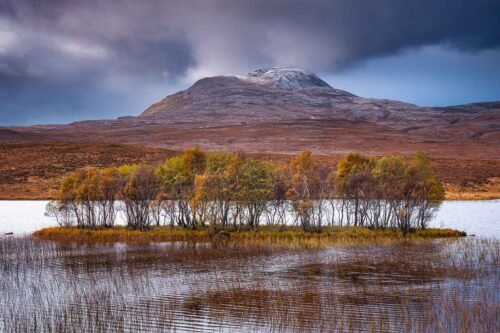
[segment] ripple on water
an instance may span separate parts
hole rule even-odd
[[[455,243],[447,242],[426,244],[351,247],[338,247],[312,251],[283,250],[254,252],[251,248],[214,249],[208,244],[184,244],[60,246],[27,238],[17,238],[0,242],[0,297],[3,305],[0,309],[0,331],[21,331],[39,324],[79,327],[81,331],[116,330],[132,332],[176,330],[187,331],[299,331],[307,329],[341,331],[348,327],[360,329],[374,328],[385,331],[400,331],[408,328],[400,325],[429,325],[425,318],[432,313],[434,307],[450,299],[460,298],[460,305],[478,302],[499,305],[499,241],[464,240]]]

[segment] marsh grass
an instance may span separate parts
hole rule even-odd
[[[500,256],[497,240],[465,240],[452,244],[448,242],[418,243],[404,243],[350,250],[348,257],[335,256],[324,262],[314,261],[284,272],[282,276],[288,283],[273,282],[264,289],[260,283],[244,288],[231,284],[191,295],[186,301],[197,313],[208,312],[223,319],[249,317],[255,324],[265,322],[278,331],[287,331],[392,332],[481,332],[498,331],[500,309],[498,292],[496,288],[500,271],[498,264]],[[473,295],[469,294],[471,285],[480,286],[480,292],[473,288]]]
[[[390,246],[392,253],[383,252],[359,253],[354,252],[347,261],[332,261],[325,263],[310,263],[296,268],[296,273],[311,278],[319,277],[353,282],[359,285],[371,285],[374,281],[379,285],[397,285],[422,284],[442,281],[448,278],[469,279],[475,277],[475,269],[466,265],[458,265],[446,259],[438,248],[439,244],[425,244],[420,244],[416,250],[414,246]],[[411,248],[413,252],[407,253],[405,249]]]
[[[500,241],[465,238],[424,241],[408,241],[352,246],[341,245],[316,249],[234,242],[223,244],[185,242],[150,244],[120,244],[51,242],[28,237],[0,239],[0,332],[115,332],[197,331],[360,332],[499,332],[499,309]]]
[[[406,234],[396,229],[384,229],[376,230],[360,227],[326,227],[320,232],[304,232],[300,228],[291,226],[284,227],[272,226],[263,226],[254,229],[248,228],[238,228],[228,227],[222,230],[215,231],[209,228],[198,230],[187,230],[182,228],[156,227],[144,231],[132,230],[122,227],[93,230],[74,228],[45,228],[34,233],[35,238],[60,242],[91,243],[114,243],[118,242],[131,243],[172,242],[214,242],[223,245],[227,243],[240,243],[259,245],[290,245],[315,247],[336,244],[374,243],[379,244],[406,241],[418,241],[431,239],[464,237],[466,233],[450,229],[434,229],[418,230],[413,233]]]
[[[115,243],[119,242],[130,243],[170,242],[205,242],[210,241],[210,236],[208,230],[188,230],[180,228],[170,228],[166,227],[154,228],[145,231],[133,230],[123,227],[118,227],[106,229],[99,229],[95,230],[75,228],[53,227],[55,228],[47,228],[37,231],[33,235],[37,238],[47,240],[62,242],[93,243]]]

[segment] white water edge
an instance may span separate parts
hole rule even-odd
[[[443,203],[431,222],[429,227],[446,228],[450,228],[465,231],[469,235],[475,235],[478,237],[495,238],[500,239],[500,200],[487,200],[483,201],[445,201]],[[53,219],[44,215],[46,205],[48,201],[7,201],[0,200],[0,235],[7,233],[13,233],[16,235],[28,234],[45,227],[55,226],[57,225]],[[119,213],[117,224],[123,224],[123,218]]]

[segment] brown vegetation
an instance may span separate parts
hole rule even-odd
[[[432,240],[440,238],[448,238],[465,237],[465,233],[460,231],[448,229],[434,229],[418,230],[415,234],[405,235],[400,231],[392,229],[381,230],[377,231],[359,227],[325,227],[321,233],[310,233],[301,231],[299,227],[275,227],[261,226],[257,229],[235,230],[231,228],[216,233],[213,229],[208,228],[200,230],[187,230],[183,228],[157,227],[144,231],[132,230],[122,227],[117,227],[110,229],[93,230],[74,228],[62,228],[58,227],[41,229],[33,234],[38,239],[69,243],[114,243],[118,242],[129,243],[174,242],[180,241],[193,243],[200,242],[211,242],[217,244],[224,240],[224,245],[231,244],[275,245],[318,247],[335,244],[347,245],[372,244],[381,244],[405,241],[417,241]]]
[[[115,144],[77,143],[51,142],[44,143],[34,142],[27,143],[0,143],[0,199],[53,199],[58,192],[62,178],[66,175],[87,166],[106,167],[114,165],[142,163],[158,164],[175,153],[165,149],[156,149]]]
[[[63,177],[69,173],[87,166],[100,167],[106,167],[115,165],[144,163],[158,165],[176,152],[162,148],[149,148],[118,144],[109,144],[66,142],[23,141],[18,143],[0,143],[0,199],[36,199],[54,199],[56,195]],[[438,155],[445,155],[426,150],[430,156],[431,164],[438,177],[444,184],[446,191],[446,198],[454,200],[481,199],[491,199],[500,198],[500,160],[493,159],[494,155],[471,159],[466,156],[442,158]],[[291,155],[274,153],[275,154],[250,154],[267,160],[288,162]],[[318,154],[320,162],[330,161],[335,165],[341,156],[337,153],[331,154],[325,151]],[[387,147],[386,153],[393,153],[399,150]],[[313,144],[309,149],[316,151]],[[455,156],[459,156],[458,148]],[[416,145],[414,150],[420,148]],[[366,150],[356,149],[361,152]]]
[[[0,299],[0,329],[7,332],[56,331],[99,332],[104,331],[129,331],[226,330],[298,332],[307,331],[329,332],[333,331],[358,332],[497,332],[499,327],[498,318],[499,310],[496,283],[499,270],[500,254],[498,241],[473,239],[445,240],[434,242],[398,242],[386,244],[299,250],[283,247],[230,243],[225,247],[209,244],[188,243],[108,245],[43,242],[29,238],[0,238]]]

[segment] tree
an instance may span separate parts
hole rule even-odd
[[[155,200],[151,202],[151,212],[153,220],[156,226],[165,225],[167,224],[166,220],[168,219],[170,223],[169,223],[172,227],[175,216],[172,215],[172,209],[175,201],[171,200],[169,195],[165,193],[157,193]]]
[[[57,222],[66,225],[76,225],[82,228],[107,228],[113,226],[116,218],[116,203],[118,188],[118,173],[116,168],[99,169],[91,167],[87,167],[77,171],[65,177],[62,181],[57,201],[47,206],[47,214],[56,218]]]
[[[419,151],[415,155],[409,168],[409,172],[415,187],[416,215],[413,226],[416,228],[420,228],[425,229],[429,220],[432,218],[434,213],[438,209],[444,198],[444,189],[442,184],[435,175],[430,165],[427,157],[424,153]]]
[[[244,207],[248,216],[247,221],[249,226],[254,227],[259,225],[260,218],[269,203],[273,198],[273,182],[276,173],[275,168],[273,165],[265,161],[249,158],[242,164],[241,179],[241,183],[238,188],[237,199]]]
[[[55,219],[57,224],[62,227],[71,227],[75,225],[75,217],[72,210],[68,209],[68,206],[56,200],[53,200],[46,204],[44,216],[51,217]]]
[[[426,228],[428,221],[432,218],[433,214],[438,208],[444,197],[444,190],[442,185],[434,174],[429,164],[428,158],[421,152],[417,152],[409,164],[403,157],[397,156],[392,156],[381,158],[377,163],[374,174],[378,184],[378,189],[380,194],[379,199],[385,200],[391,208],[392,214],[385,214],[390,216],[395,220],[398,227],[406,233],[410,232],[412,228]]]
[[[398,227],[402,227],[401,218],[401,213],[404,209],[403,198],[404,187],[407,182],[408,169],[408,165],[405,159],[401,156],[390,156],[383,157],[378,160],[374,169],[373,174],[377,184],[376,190],[380,211],[378,215],[378,220],[376,223],[376,227],[380,226],[384,227],[390,225],[394,226],[393,220]]]
[[[147,229],[153,222],[157,225],[177,225],[192,229],[202,226],[207,222],[216,227],[224,227],[231,223],[235,226],[246,224],[251,227],[258,226],[264,213],[269,224],[285,224],[288,212],[292,213],[294,224],[299,224],[306,231],[320,231],[324,222],[352,225],[375,228],[396,227],[407,233],[417,228],[425,228],[444,198],[444,188],[435,175],[425,154],[418,151],[411,160],[400,156],[389,156],[376,159],[353,153],[348,154],[341,159],[334,173],[327,164],[320,165],[310,151],[305,151],[293,158],[288,165],[279,167],[269,162],[232,153],[204,153],[198,148],[189,148],[180,155],[168,159],[158,169],[144,165],[123,165],[119,168],[112,167],[101,169],[89,167],[78,170],[63,178],[57,200],[46,205],[46,214],[55,218],[59,225],[85,228],[107,228],[113,226],[116,218],[117,201],[121,200],[128,227],[136,229]],[[334,190],[340,197],[341,201],[333,200]],[[329,201],[331,210],[325,209]]]
[[[206,154],[197,147],[185,150],[183,154],[179,156],[175,156],[169,159],[159,168],[158,173],[162,183],[164,190],[175,203],[178,212],[177,217],[177,224],[188,228],[195,229],[197,225],[197,213],[196,208],[193,203],[195,188],[195,180],[197,176],[203,174],[206,164]]]
[[[287,197],[289,189],[289,185],[290,181],[289,173],[286,168],[282,167],[274,167],[275,170],[272,182],[272,198],[268,205],[266,212],[266,220],[269,225],[273,225],[279,223],[284,227],[286,223],[286,216],[288,204]]]
[[[290,186],[288,193],[289,200],[292,200],[292,206],[296,214],[304,231],[312,231],[321,228],[321,221],[313,221],[312,219],[314,212],[314,200],[319,198],[318,197],[320,186],[320,177],[317,162],[310,151],[306,150],[294,158],[290,163],[290,169],[291,173]]]
[[[98,185],[97,196],[97,204],[100,218],[99,218],[101,226],[106,228],[113,227],[117,215],[116,208],[116,202],[119,190],[119,176],[118,169],[112,167],[98,170],[97,187]]]
[[[77,201],[77,190],[80,185],[81,181],[81,175],[78,171],[63,178],[59,192],[58,197],[57,203],[58,205],[57,210],[51,209],[54,207],[49,207],[47,212],[49,215],[53,214],[58,211],[60,214],[65,215],[71,220],[74,219],[77,226],[81,228],[85,227],[84,222],[82,210],[80,205]]]
[[[99,214],[97,201],[99,197],[99,177],[98,170],[91,167],[87,167],[79,172],[80,183],[76,190],[76,198],[78,203],[81,204],[84,222],[87,228],[95,229],[99,224]]]
[[[142,230],[146,229],[150,226],[152,219],[150,210],[152,201],[155,200],[160,188],[160,183],[155,169],[149,166],[125,165],[119,168],[121,179],[121,192],[124,205],[124,209],[127,220],[127,225],[129,228]]]
[[[317,198],[313,202],[315,207],[313,211],[315,220],[318,227],[320,229],[322,225],[324,220],[328,221],[333,221],[334,217],[334,207],[332,197],[333,196],[334,184],[332,176],[332,169],[327,163],[318,167],[318,177],[319,181],[318,183]],[[329,212],[328,207],[328,203],[331,209]],[[331,220],[329,218],[331,215]]]
[[[206,168],[204,175],[198,175],[195,180],[195,194],[194,201],[199,205],[205,205],[207,212],[207,217],[210,223],[215,226],[219,224],[223,227],[227,225],[229,221],[229,214],[232,206],[235,202],[237,192],[240,185],[240,180],[243,161],[242,156],[232,153],[212,153],[207,156]]]
[[[375,165],[375,159],[363,156],[363,155],[355,153],[349,153],[342,159],[340,161],[337,167],[336,179],[337,181],[336,187],[343,200],[353,200],[353,208],[354,226],[363,225],[365,214],[360,214],[365,211],[365,210],[371,195],[370,191],[373,185],[372,172]]]

